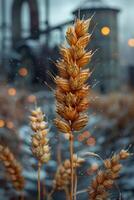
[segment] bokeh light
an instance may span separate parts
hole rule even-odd
[[[79,142],[82,142],[84,139],[83,134],[79,134],[77,138]]]
[[[134,47],[134,38],[130,38],[128,41],[128,46],[133,47]]]
[[[3,128],[5,125],[5,121],[2,119],[0,119],[0,128]]]
[[[27,99],[29,103],[32,103],[36,102],[36,96],[34,95],[29,95]]]
[[[103,26],[105,27],[102,27],[101,31],[102,35],[106,36],[109,35],[111,30],[110,29],[108,26]]]
[[[9,88],[8,90],[8,94],[11,96],[15,96],[16,94],[16,89],[14,88]]]
[[[97,171],[99,167],[98,163],[95,162],[91,164],[91,167],[87,169],[87,174],[90,175],[91,175]]]
[[[89,137],[87,141],[86,142],[88,146],[94,146],[96,143],[96,139],[93,137]]]
[[[91,135],[89,131],[84,131],[82,135],[83,135],[83,137],[87,138]]]
[[[6,128],[13,129],[14,127],[14,123],[11,121],[7,121],[6,126],[8,127]]]
[[[98,163],[94,162],[91,166],[91,170],[94,172],[98,170],[99,166]]]
[[[28,72],[27,68],[23,68],[25,67],[19,69],[19,75],[23,77],[27,76]]]

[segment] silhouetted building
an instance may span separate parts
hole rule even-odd
[[[90,32],[92,32],[93,30],[92,40],[90,44],[89,43],[89,48],[97,51],[94,58],[95,62],[92,62],[92,64],[95,69],[94,68],[93,78],[100,82],[95,86],[98,88],[103,92],[106,92],[117,88],[119,83],[118,75],[119,71],[119,62],[118,41],[118,31],[117,18],[119,11],[119,9],[112,7],[108,5],[102,0],[86,0],[80,7],[73,12],[74,15],[86,18],[93,16],[93,17],[90,28]]]
[[[0,0],[0,14],[2,17],[0,29],[1,49],[0,47],[1,60],[4,61],[6,57],[6,62],[0,62],[2,70],[2,73],[4,68],[7,68],[3,74],[4,80],[6,79],[8,73],[8,80],[11,82],[16,82],[18,84],[22,85],[26,83],[29,85],[34,82],[42,82],[47,81],[51,85],[52,80],[48,75],[48,71],[52,71],[56,72],[56,68],[51,60],[57,60],[59,55],[57,46],[63,39],[63,29],[66,25],[72,23],[70,21],[54,26],[50,26],[49,19],[49,0],[9,0]],[[44,9],[43,21],[41,19],[41,14]],[[54,32],[58,33],[56,37],[52,37]],[[55,38],[56,43],[52,42]],[[41,6],[43,10],[41,10],[40,9]]]

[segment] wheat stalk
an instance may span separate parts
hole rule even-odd
[[[18,191],[22,191],[24,188],[24,177],[22,175],[22,168],[20,164],[16,159],[11,151],[8,147],[4,147],[3,145],[0,145],[0,161],[2,161],[6,169],[6,171],[8,174],[12,182],[14,188]]]
[[[116,154],[110,159],[106,159],[104,162],[105,169],[103,170],[98,171],[98,172],[95,178],[92,182],[91,185],[88,190],[89,194],[89,199],[92,200],[104,200],[108,199],[108,190],[111,189],[115,181],[119,176],[119,174],[122,168],[122,164],[121,166],[120,161],[126,159],[130,156],[129,152],[125,150],[121,150],[118,154]]]
[[[57,112],[58,116],[55,120],[55,124],[59,130],[69,136],[70,142],[70,151],[71,173],[71,186],[72,184],[70,195],[70,199],[73,199],[73,192],[74,188],[73,183],[73,142],[74,138],[73,133],[75,131],[79,131],[86,126],[88,121],[88,117],[85,112],[89,106],[89,97],[88,99],[89,91],[89,85],[86,83],[91,74],[90,70],[84,68],[90,61],[92,56],[92,52],[90,51],[87,52],[85,48],[86,48],[90,40],[91,36],[88,32],[90,21],[90,19],[84,20],[77,19],[74,26],[68,28],[66,34],[66,39],[68,43],[69,47],[63,46],[60,48],[61,60],[57,61],[56,65],[58,69],[58,76],[56,76],[55,81],[57,86],[55,94],[57,102]]]
[[[34,156],[35,156],[38,161],[38,200],[40,200],[40,172],[41,166],[45,163],[47,163],[50,159],[50,154],[51,156],[50,150],[49,143],[48,145],[49,139],[46,137],[48,132],[47,128],[47,124],[45,120],[44,121],[45,113],[44,115],[40,108],[37,108],[31,112],[31,116],[29,117],[31,122],[31,127],[34,132],[34,134],[32,136],[32,152]]]

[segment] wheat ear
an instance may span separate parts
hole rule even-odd
[[[66,159],[58,168],[56,173],[55,178],[53,182],[53,190],[64,190],[64,191],[69,188],[70,184],[71,176],[71,164],[69,159]],[[79,157],[78,158],[76,154],[74,154],[73,157],[73,171],[74,169],[73,174],[74,174],[76,169],[82,165],[85,160]]]
[[[22,168],[20,164],[16,159],[11,151],[8,147],[4,147],[3,145],[0,145],[0,159],[3,163],[6,169],[7,174],[8,173],[11,180],[14,188],[18,191],[22,191],[24,188],[24,177],[22,175]]]
[[[55,120],[55,124],[60,131],[69,135],[70,143],[70,151],[71,173],[71,185],[70,199],[73,200],[73,192],[74,188],[73,183],[73,139],[74,141],[73,131],[79,131],[86,126],[88,121],[88,117],[85,113],[89,106],[89,97],[88,99],[89,91],[89,85],[86,83],[91,74],[90,70],[84,68],[90,61],[92,56],[92,52],[90,51],[87,52],[85,48],[86,48],[90,40],[91,36],[88,32],[90,21],[90,19],[84,20],[76,19],[74,26],[68,28],[66,34],[66,39],[68,43],[69,47],[63,46],[60,48],[61,60],[57,61],[56,65],[58,69],[58,75],[55,79],[56,85],[56,90],[55,94],[57,102],[57,112],[58,116]]]
[[[108,190],[111,189],[115,181],[119,176],[119,174],[122,168],[122,164],[121,166],[120,161],[126,159],[130,156],[129,152],[125,150],[121,150],[118,154],[116,154],[110,159],[106,159],[104,162],[105,169],[103,170],[98,171],[97,175],[93,181],[92,180],[91,186],[90,186],[88,191],[89,193],[89,199],[92,200],[107,200],[108,198]]]
[[[47,137],[48,130],[47,129],[47,123],[44,119],[45,115],[41,110],[40,108],[37,108],[31,112],[31,116],[29,117],[31,122],[31,127],[34,132],[34,134],[32,136],[32,152],[34,156],[35,156],[38,161],[38,200],[40,200],[40,172],[41,166],[45,163],[47,163],[50,159],[50,154],[51,156],[50,150],[49,143],[48,145],[49,139]]]

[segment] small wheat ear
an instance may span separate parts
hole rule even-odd
[[[30,117],[29,116],[30,122],[30,124],[32,129],[34,133],[32,136],[31,141],[31,149],[34,156],[38,161],[38,200],[40,200],[41,196],[40,198],[40,171],[43,164],[48,162],[50,160],[51,152],[49,144],[49,139],[47,137],[48,132],[47,123],[45,120],[45,115],[42,111],[41,108],[37,107],[36,109],[32,111]]]
[[[104,160],[104,170],[99,170],[96,176],[92,181],[90,186],[89,187],[88,191],[89,195],[89,199],[92,200],[96,200],[100,199],[103,200],[107,200],[109,195],[109,190],[112,189],[113,185],[114,185],[116,180],[119,176],[119,174],[123,166],[120,162],[121,161],[127,159],[131,154],[126,150],[122,149],[118,154],[114,154],[111,158]]]

